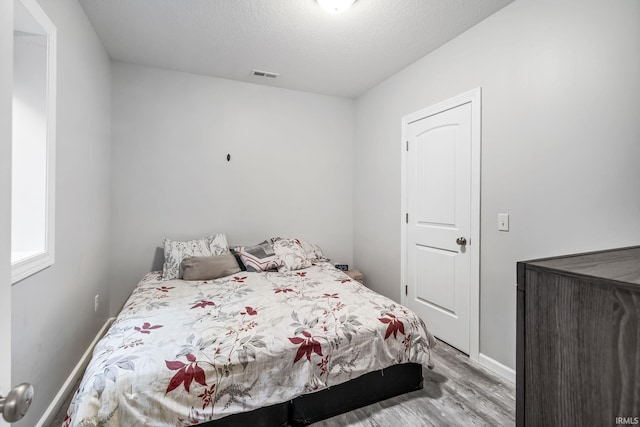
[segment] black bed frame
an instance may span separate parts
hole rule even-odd
[[[330,387],[321,391],[300,396],[292,400],[249,412],[232,415],[200,425],[207,427],[235,427],[240,426],[267,427],[306,426],[315,422],[328,418],[386,399],[408,392],[423,389],[422,365],[414,363],[407,363],[392,366],[378,371],[371,372],[345,383]]]

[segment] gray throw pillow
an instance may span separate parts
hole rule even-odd
[[[187,281],[210,280],[231,275],[242,271],[237,261],[233,254],[229,252],[221,255],[209,256],[197,256],[185,257],[181,263],[181,267],[183,271],[183,279]]]

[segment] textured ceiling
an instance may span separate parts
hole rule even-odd
[[[122,61],[230,79],[353,98],[442,45],[514,0],[359,0],[346,12],[337,15],[325,13],[314,0],[79,0],[113,60]],[[278,79],[268,79],[251,76],[253,68],[278,73]]]

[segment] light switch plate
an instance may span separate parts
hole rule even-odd
[[[509,231],[509,214],[502,213],[498,213],[498,231]]]

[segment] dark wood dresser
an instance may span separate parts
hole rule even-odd
[[[530,261],[517,263],[517,341],[516,414],[517,426],[597,426],[638,425],[640,414],[640,246]]]

